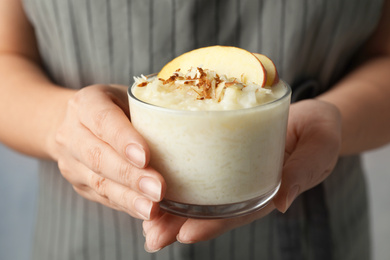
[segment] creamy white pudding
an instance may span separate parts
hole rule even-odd
[[[240,203],[247,201],[259,200],[255,203],[259,208],[262,202],[266,203],[276,192],[280,184],[287,122],[290,100],[290,88],[282,81],[271,87],[262,88],[250,83],[243,83],[238,79],[231,79],[213,72],[196,68],[185,74],[177,72],[169,80],[142,77],[136,78],[133,86],[129,88],[129,99],[132,124],[147,141],[151,152],[151,165],[162,174],[167,184],[166,200],[174,203],[211,206]],[[221,215],[228,216],[232,212],[228,210]]]

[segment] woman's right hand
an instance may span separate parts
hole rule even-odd
[[[93,85],[79,90],[69,101],[63,117],[54,131],[51,147],[53,157],[57,162],[62,175],[72,184],[76,192],[88,199],[118,210],[126,212],[132,216],[146,220],[153,219],[159,212],[158,202],[163,198],[166,186],[163,177],[148,165],[150,153],[147,144],[140,134],[133,128],[129,119],[129,115],[126,91],[126,86]]]

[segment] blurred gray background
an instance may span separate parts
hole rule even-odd
[[[29,255],[31,251],[31,243],[35,218],[34,212],[37,192],[37,165],[36,161],[32,159],[13,152],[0,144],[0,260],[30,260]],[[390,259],[390,227],[389,223],[390,215],[390,168],[390,146],[388,146],[366,153],[363,158],[366,170],[370,193],[373,242],[374,260],[383,260]]]

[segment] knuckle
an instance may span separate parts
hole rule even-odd
[[[81,108],[87,95],[84,89],[82,89],[78,91],[68,100],[67,105],[67,114],[78,114],[79,111],[83,111],[82,110]]]
[[[57,163],[58,167],[58,168],[63,176],[66,177],[70,172],[68,166],[63,159],[58,159]]]
[[[101,147],[99,146],[95,146],[93,147],[92,147],[87,150],[87,159],[90,163],[91,170],[98,174],[101,174],[101,167],[103,156],[103,151]]]
[[[93,118],[96,129],[96,133],[97,137],[102,138],[105,130],[105,126],[107,125],[107,121],[110,114],[112,113],[113,109],[111,108],[106,108],[98,111],[96,113]]]
[[[125,209],[129,207],[129,199],[131,196],[130,192],[127,190],[123,192],[122,192],[119,197],[119,201],[117,203],[119,206]]]
[[[102,197],[106,198],[108,197],[106,191],[107,193],[107,182],[106,178],[101,177],[97,175],[91,175],[94,177],[91,177],[90,186],[96,193]]]
[[[66,140],[67,132],[64,128],[63,126],[60,126],[57,130],[54,137],[54,140],[57,145],[61,145],[61,146],[66,144]]]
[[[79,93],[81,92],[77,92],[73,97],[69,99],[67,103],[67,107],[68,111],[70,110],[74,110],[73,111],[79,107],[80,101],[82,98],[80,94]]]
[[[123,133],[123,129],[121,128],[113,128],[115,127],[111,128],[111,133],[110,133],[112,137],[112,140],[121,140],[122,137],[122,140],[124,135]]]
[[[67,111],[69,112],[71,111],[77,113],[80,111],[82,111],[82,109],[81,109],[90,95],[90,91],[91,87],[85,87],[76,92],[68,101],[67,106]]]
[[[126,163],[122,163],[119,167],[118,172],[118,181],[124,185],[132,187],[134,183],[131,172],[132,173],[133,166],[130,164]]]

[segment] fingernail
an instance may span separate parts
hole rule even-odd
[[[289,191],[287,197],[286,203],[286,207],[285,211],[287,211],[287,210],[291,205],[295,199],[298,195],[300,188],[297,184],[296,186],[293,186]]]
[[[147,177],[143,177],[139,182],[139,188],[145,195],[149,197],[154,201],[160,201],[161,197],[161,186],[160,182],[159,182],[153,178]]]
[[[127,157],[133,165],[139,168],[141,168],[145,167],[146,160],[145,156],[145,152],[143,148],[140,145],[136,144],[131,144],[126,147],[126,155]]]
[[[149,253],[155,253],[161,250],[163,248],[154,249],[150,249],[147,245],[147,244],[145,241],[144,247],[145,251]]]
[[[134,202],[134,206],[138,213],[145,219],[150,219],[151,210],[153,205],[152,202],[147,199],[139,197],[137,198],[136,198]]]
[[[179,237],[179,234],[178,236],[177,234],[176,239],[179,243],[186,244],[191,244],[195,242],[192,241],[187,241],[184,239],[183,241],[183,239]]]

